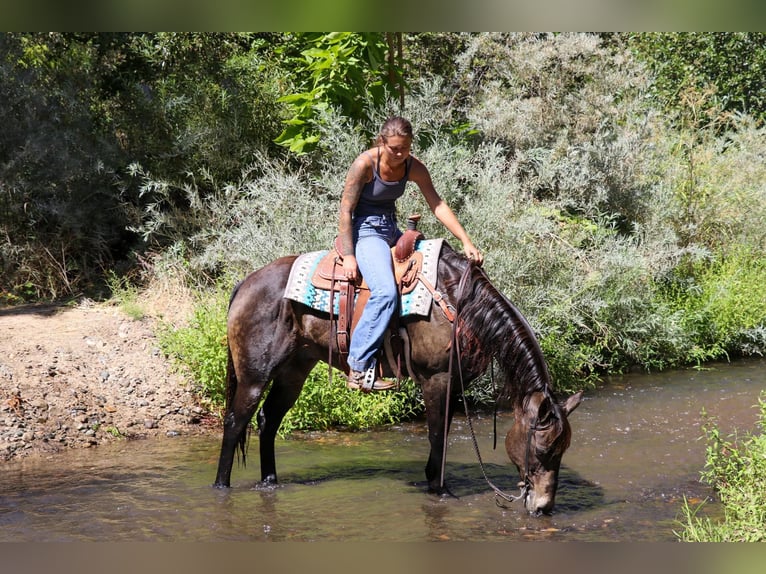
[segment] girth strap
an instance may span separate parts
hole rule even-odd
[[[330,296],[330,310],[334,309],[334,297],[336,290],[339,294],[339,312],[336,321],[334,312],[330,312],[330,335],[334,333],[341,363],[345,363],[349,350],[350,340],[355,303],[355,283],[344,279],[336,280],[333,272],[331,281]],[[332,361],[333,345],[331,339],[328,345],[328,373],[329,382],[332,383]],[[336,257],[333,268],[342,265],[340,257]]]
[[[339,305],[338,326],[336,334],[338,348],[341,355],[347,355],[349,350],[352,319],[354,315],[354,300],[355,290],[354,283],[349,281],[342,281],[340,286],[339,295]]]

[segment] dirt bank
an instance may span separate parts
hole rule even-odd
[[[156,319],[149,317],[134,321],[115,306],[99,305],[86,301],[76,306],[30,306],[0,309],[0,461],[16,457],[52,454],[67,448],[89,448],[110,441],[217,432],[217,419],[206,411],[192,391],[160,351],[154,332]]]

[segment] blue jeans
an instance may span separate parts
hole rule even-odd
[[[363,371],[375,366],[376,358],[390,321],[398,306],[398,291],[395,281],[391,253],[391,248],[402,234],[398,227],[394,214],[380,215],[355,216],[354,223],[355,254],[360,272],[364,278],[370,290],[370,296],[352,335],[349,348],[348,363],[352,370]]]

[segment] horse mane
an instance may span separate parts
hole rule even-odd
[[[534,331],[517,307],[493,285],[482,268],[474,264],[468,264],[463,271],[457,291],[456,312],[456,324],[459,331],[462,364],[470,366],[471,370],[478,373],[485,372],[494,358],[505,380],[499,399],[508,400],[514,405],[537,390],[552,398],[551,379],[548,368]]]

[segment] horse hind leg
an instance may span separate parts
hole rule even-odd
[[[214,486],[221,488],[229,487],[234,458],[238,447],[242,454],[243,465],[246,461],[245,446],[249,425],[259,403],[263,389],[267,381],[261,381],[251,373],[239,382],[230,356],[227,368],[227,385],[228,391],[227,404],[223,422],[223,436],[217,473]]]
[[[275,378],[258,416],[260,458],[261,466],[261,479],[265,484],[277,484],[277,478],[275,454],[275,438],[284,417],[296,401],[310,372],[318,361],[314,359],[295,360],[285,363]]]

